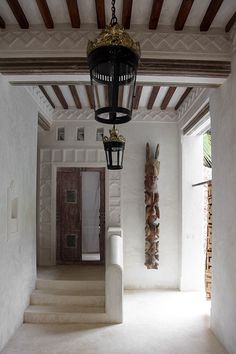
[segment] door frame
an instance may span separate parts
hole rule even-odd
[[[106,163],[76,163],[56,162],[52,162],[52,174],[51,197],[51,261],[52,265],[56,265],[56,249],[57,245],[56,224],[56,209],[57,205],[56,201],[57,189],[57,168],[69,168],[71,167],[76,168],[105,168],[105,232],[104,239],[106,249],[106,233],[108,222],[108,200],[109,196],[108,193],[109,189],[108,180],[108,172],[106,168]],[[86,262],[84,260],[83,264],[95,264],[92,261]]]

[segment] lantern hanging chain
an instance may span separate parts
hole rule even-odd
[[[113,25],[117,24],[117,18],[115,14],[116,9],[115,8],[115,0],[112,0],[111,3],[112,7],[111,5],[112,17],[110,23],[111,26],[115,26]]]

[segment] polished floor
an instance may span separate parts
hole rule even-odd
[[[115,325],[43,325],[23,324],[1,353],[6,354],[158,354],[228,354],[224,349],[209,328],[209,305],[201,294],[175,291],[143,291],[129,291],[125,293],[124,302],[124,310],[125,318],[123,324]]]

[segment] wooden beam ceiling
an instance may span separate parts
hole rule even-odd
[[[132,9],[133,0],[123,0],[123,5],[122,20],[122,24],[126,30],[130,28],[131,17]]]
[[[136,88],[135,94],[133,102],[133,109],[138,109],[140,99],[143,87],[143,85],[138,85]]]
[[[19,25],[22,29],[27,29],[29,28],[29,24],[27,19],[23,11],[21,6],[18,1],[19,0],[6,0],[12,11]]]
[[[208,31],[218,11],[224,0],[211,0],[207,10],[203,19],[200,26],[200,31]]]
[[[236,20],[236,10],[235,12],[228,22],[225,28],[225,32],[229,32],[233,25],[235,24]]]
[[[169,87],[169,88],[162,102],[160,108],[162,109],[160,110],[165,110],[167,107],[176,89],[176,87]]]
[[[177,110],[182,104],[191,91],[192,89],[192,87],[188,87],[184,92],[177,103],[175,107],[175,110]]]
[[[82,108],[78,93],[76,87],[74,85],[70,85],[67,87],[69,87],[71,94],[73,98],[75,104],[78,109],[81,109]]]
[[[160,86],[154,86],[152,89],[151,96],[150,94],[149,100],[147,105],[147,109],[150,109],[148,110],[152,109],[152,108],[157,96],[160,89]]]
[[[52,17],[47,3],[47,0],[36,0],[36,2],[42,17],[46,27],[50,29],[55,27],[54,26],[54,25]]]
[[[75,28],[79,28],[80,26],[80,18],[79,11],[78,7],[77,0],[66,0],[68,8],[70,18],[72,27]]]
[[[87,95],[89,103],[90,108],[92,109],[94,107],[93,100],[92,89],[90,85],[85,85]]]
[[[149,29],[156,29],[158,25],[160,15],[162,7],[164,0],[153,0],[152,8],[149,23]]]
[[[97,25],[98,29],[102,29],[105,28],[106,23],[105,16],[105,11],[104,0],[96,0],[96,7],[97,21]]]
[[[1,16],[0,17],[0,28],[5,29],[6,27],[6,26],[5,22]]]
[[[180,31],[178,30],[183,30],[185,23],[192,7],[194,0],[183,0],[178,13],[175,23],[175,30]]]
[[[52,88],[57,97],[61,104],[64,109],[68,109],[68,105],[59,86],[57,85],[52,85]]]
[[[44,95],[45,97],[48,101],[52,107],[53,108],[55,109],[55,105],[48,94],[44,87],[41,85],[39,85],[39,88]]]

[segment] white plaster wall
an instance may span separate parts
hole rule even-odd
[[[124,126],[120,127],[121,133],[126,136],[127,141],[126,145],[124,167],[122,174],[122,213],[124,236],[124,284],[125,288],[133,289],[138,288],[177,288],[179,276],[179,225],[180,211],[178,207],[179,199],[179,151],[178,128],[176,123],[135,123],[131,122]],[[144,254],[145,238],[144,174],[144,170],[146,155],[146,142],[150,143],[153,149],[156,148],[156,144],[160,143],[160,171],[158,187],[160,198],[159,206],[160,208],[160,232],[159,253],[160,265],[158,270],[148,270],[144,264],[145,258]]]
[[[194,187],[191,185],[198,183],[203,182],[203,136],[183,136],[182,139],[182,219],[181,267],[180,289],[183,291],[199,291],[204,289],[204,267],[205,263],[204,246],[204,185]]]
[[[222,342],[230,354],[236,354],[236,301],[236,263],[235,259],[236,249],[236,180],[236,104],[235,96],[236,88],[236,53],[234,53],[232,63],[232,74],[225,84],[220,88],[214,90],[210,100],[210,108],[212,120],[212,144],[213,166],[212,172],[213,176],[213,280],[212,301],[211,324],[212,329]]]
[[[36,264],[35,236],[36,194],[36,162],[37,140],[37,114],[36,107],[29,95],[24,88],[11,87],[4,78],[0,75],[0,164],[1,168],[0,199],[0,312],[0,350],[23,320],[23,313],[29,302],[29,296],[35,284]],[[11,200],[18,197],[18,217],[15,221],[15,226],[11,226],[9,204],[11,204]]]
[[[179,157],[178,128],[176,123],[142,122],[131,122],[119,127],[121,134],[125,135],[127,139],[123,170],[116,172],[118,180],[121,176],[122,185],[121,196],[122,206],[121,210],[122,214],[121,225],[124,237],[124,287],[129,288],[142,288],[165,287],[174,288],[178,287],[179,271],[179,224],[180,214],[178,202],[179,194],[178,188],[179,184]],[[160,142],[160,156],[161,166],[159,183],[161,220],[160,237],[160,270],[147,270],[144,265],[145,221],[144,186],[145,145],[148,140],[153,147]],[[55,122],[53,131],[40,134],[39,141],[40,148],[55,149],[67,149],[71,148],[75,150],[95,148],[103,150],[103,143],[95,141],[96,133],[96,128],[102,126],[92,121],[62,121]],[[56,129],[60,126],[66,126],[66,142],[56,142]],[[76,127],[85,127],[85,142],[76,142]],[[120,199],[115,190],[111,208],[119,208]],[[106,135],[111,126],[104,126]],[[106,226],[121,226],[116,223]]]
[[[236,252],[236,150],[236,102],[235,98],[236,86],[236,52],[232,61],[232,74],[225,84],[220,88],[214,90],[210,100],[210,109],[212,121],[212,132],[213,178],[213,281],[212,300],[211,327],[226,348],[230,354],[236,354],[236,260],[235,256]]]

